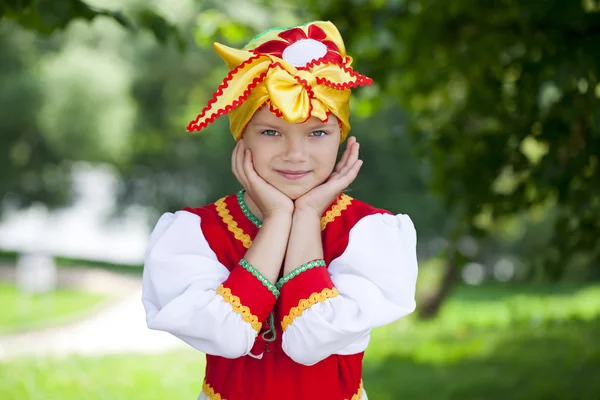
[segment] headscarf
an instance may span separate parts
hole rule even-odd
[[[290,28],[273,28],[258,35],[242,49],[236,49],[218,43],[214,43],[215,50],[223,59],[230,70],[208,104],[194,120],[190,122],[187,128],[189,132],[200,131],[222,114],[229,114],[231,132],[236,142],[241,138],[246,126],[253,116],[261,107],[266,106],[276,115],[291,123],[301,123],[313,116],[325,122],[331,113],[339,119],[342,142],[350,130],[349,118],[350,112],[349,104],[351,88],[372,84],[371,79],[354,71],[351,67],[352,58],[347,55],[342,37],[333,22],[317,21]]]

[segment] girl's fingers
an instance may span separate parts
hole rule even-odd
[[[253,161],[252,154],[251,150],[247,149],[245,152],[245,156],[243,166],[244,173],[247,179],[250,186],[254,188],[262,183],[262,179],[256,172],[253,165]]]
[[[352,136],[347,141],[345,150],[340,160],[336,166],[336,171],[339,172],[347,163],[348,158],[353,144],[356,142],[356,138]]]
[[[246,190],[250,190],[250,183],[244,169],[245,153],[246,149],[244,144],[240,139],[241,144],[236,158],[236,166],[237,172],[240,177],[240,181]]]
[[[339,170],[340,170],[347,164],[350,153],[353,146],[356,142],[356,138],[352,136],[347,141],[345,150],[339,163],[338,162]]]
[[[241,183],[239,174],[237,168],[237,159],[240,145],[238,141],[232,152],[231,165],[231,167],[232,171],[238,181]]]
[[[349,170],[351,169],[358,159],[359,153],[359,148],[360,146],[357,142],[352,148],[347,160],[346,165],[344,165],[342,169],[339,172],[339,176],[343,176],[348,173]]]
[[[362,165],[364,161],[360,160],[356,160],[349,168],[344,175],[340,175],[340,176],[337,180],[340,186],[340,191],[345,189],[355,180]]]

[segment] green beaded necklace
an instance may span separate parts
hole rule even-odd
[[[244,194],[245,190],[243,189],[237,193],[237,197],[238,203],[242,211],[248,220],[250,220],[259,230],[262,226],[262,224],[260,220],[251,212],[244,199]]]

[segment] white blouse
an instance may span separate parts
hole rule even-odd
[[[373,214],[363,218],[350,230],[347,249],[328,265],[329,274],[340,295],[316,304],[306,310],[289,325],[283,334],[282,347],[286,354],[299,364],[312,365],[333,354],[347,355],[363,352],[369,343],[371,329],[388,324],[414,311],[415,307],[415,289],[418,270],[416,252],[416,232],[411,219],[406,215]],[[249,353],[258,333],[215,291],[229,274],[228,269],[219,262],[200,229],[200,217],[187,211],[164,214],[159,220],[151,235],[145,258],[143,278],[143,303],[146,311],[148,328],[169,332],[204,353],[235,359]]]

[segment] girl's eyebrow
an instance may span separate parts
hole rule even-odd
[[[264,121],[259,121],[252,121],[247,125],[250,126],[255,126],[263,128],[274,129],[282,129],[282,125],[277,124],[279,123],[275,123]]]
[[[318,123],[308,124],[307,127],[308,130],[331,129],[335,128],[336,127],[332,124],[330,124],[322,122],[323,123]]]
[[[265,123],[254,123],[247,125],[250,126],[255,127],[261,129],[275,130],[278,131],[282,130],[282,128],[276,125]]]

